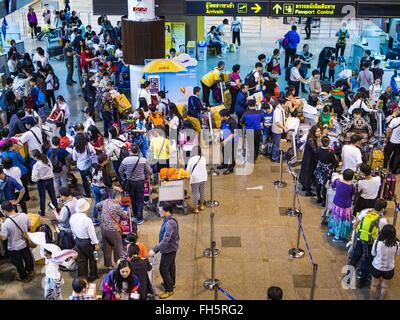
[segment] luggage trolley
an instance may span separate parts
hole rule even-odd
[[[158,176],[159,186],[158,208],[163,202],[169,202],[182,207],[185,215],[188,213],[188,208],[185,199],[185,179],[169,180],[162,180],[159,174]]]

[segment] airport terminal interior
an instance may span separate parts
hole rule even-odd
[[[293,70],[289,70],[289,80],[299,87],[296,91],[297,101],[304,101],[303,108],[290,117],[300,119],[294,141],[281,141],[282,165],[279,157],[272,160],[267,150],[271,142],[261,141],[259,146],[261,153],[256,162],[248,164],[251,168],[249,174],[240,174],[239,170],[245,166],[239,162],[232,174],[225,174],[225,169],[216,169],[223,158],[218,140],[218,146],[201,140],[202,153],[208,160],[207,168],[208,172],[204,190],[206,202],[212,198],[220,204],[212,208],[207,207],[193,211],[190,178],[183,180],[184,195],[180,204],[173,206],[174,217],[179,223],[179,248],[176,254],[176,281],[173,292],[161,284],[167,281],[160,273],[161,253],[149,258],[153,268],[148,277],[154,299],[167,298],[171,300],[211,300],[218,294],[218,300],[266,300],[268,287],[281,287],[284,300],[372,300],[371,282],[375,284],[376,263],[365,286],[358,286],[360,271],[354,273],[354,280],[349,286],[343,279],[346,273],[352,248],[357,242],[358,233],[353,243],[351,227],[339,242],[331,231],[331,226],[321,222],[323,214],[332,215],[331,204],[324,208],[315,196],[305,195],[316,191],[313,182],[310,190],[305,190],[298,178],[302,171],[307,171],[313,181],[315,177],[311,163],[313,156],[307,135],[311,127],[318,123],[319,113],[323,113],[321,105],[329,95],[336,97],[336,81],[341,78],[346,84],[358,79],[365,84],[368,73],[360,70],[360,61],[368,51],[373,58],[369,62],[380,60],[380,67],[384,71],[377,100],[366,90],[366,101],[374,111],[370,114],[364,110],[362,115],[371,131],[369,138],[375,138],[372,143],[365,143],[369,149],[363,149],[363,162],[373,167],[373,175],[380,177],[382,194],[374,198],[385,198],[387,205],[385,212],[385,221],[389,224],[395,223],[397,216],[395,197],[386,194],[388,182],[393,175],[392,192],[398,194],[399,186],[394,190],[398,177],[395,172],[400,166],[400,160],[396,168],[383,169],[383,163],[377,168],[374,156],[377,150],[387,157],[385,135],[397,129],[391,127],[387,118],[390,114],[383,114],[382,105],[374,104],[389,87],[394,90],[400,80],[397,74],[399,56],[400,24],[396,18],[377,17],[311,16],[293,17],[249,15],[228,15],[165,15],[165,31],[170,28],[171,35],[165,37],[165,56],[157,57],[178,61],[180,66],[187,62],[181,56],[193,63],[184,74],[143,74],[143,64],[129,67],[130,84],[122,90],[131,106],[128,114],[139,108],[140,85],[151,79],[151,89],[157,98],[157,91],[166,91],[166,97],[176,104],[186,107],[194,87],[201,87],[200,99],[204,93],[203,76],[216,68],[220,62],[224,62],[224,73],[231,73],[234,65],[240,65],[241,84],[259,61],[259,55],[265,54],[261,73],[268,72],[267,79],[273,74],[269,68],[274,49],[278,49],[281,74],[276,75],[276,84],[280,89],[279,97],[261,97],[253,113],[262,112],[261,105],[269,104],[276,109],[276,104],[284,104],[291,99],[286,93],[288,82],[285,78],[285,49],[283,45],[285,35],[296,26],[299,42],[293,52],[301,53],[305,44],[314,57],[302,78],[311,79],[313,70],[321,70],[321,52],[325,48],[336,48],[339,31],[346,29],[348,33],[343,54],[332,50],[328,68],[333,70],[333,79],[322,83],[323,90],[332,90],[324,95],[315,95],[319,108],[310,105],[311,88],[308,81],[303,90],[299,82],[292,79]],[[10,32],[2,42],[1,68],[2,86],[5,87],[9,77],[15,80],[19,77],[17,68],[10,71],[7,54],[10,40],[16,37],[19,53],[35,54],[37,48],[42,46],[47,56],[54,45],[65,44],[61,31],[53,40],[49,30],[43,40],[39,40],[34,27],[30,27],[27,18],[29,7],[37,13],[38,26],[45,30],[46,19],[57,19],[56,11],[63,10],[67,3],[72,11],[76,11],[82,25],[76,24],[82,31],[89,24],[98,35],[103,23],[98,24],[100,13],[89,0],[52,1],[33,1],[5,16],[8,25],[2,24],[1,32],[3,38],[6,33]],[[2,241],[0,259],[0,299],[23,300],[52,299],[45,295],[57,290],[49,288],[48,258],[39,257],[43,252],[34,254],[34,274],[29,281],[21,280],[14,263],[7,252],[7,242]],[[77,83],[67,84],[69,80],[63,48],[56,55],[49,57],[48,61],[59,81],[59,88],[54,95],[64,97],[70,113],[66,127],[67,137],[76,123],[83,123],[87,120],[84,110],[89,106],[78,78],[86,75],[79,59],[73,60],[74,67],[73,78]],[[150,201],[145,202],[143,216],[144,222],[136,219],[138,240],[150,251],[160,242],[160,228],[164,220],[160,216],[158,207],[161,200],[161,191],[169,182],[154,182],[152,177]],[[105,266],[102,247],[104,240],[103,224],[94,223],[94,229],[100,244],[97,263],[98,279],[92,279],[96,288],[95,297],[104,297],[104,280],[118,268],[118,261],[113,261],[112,266]],[[218,254],[215,258],[214,278],[220,281],[216,292],[205,287],[204,282],[212,278],[212,258],[203,256],[204,250],[211,247],[211,222],[209,217],[214,214],[214,238]],[[73,293],[73,281],[79,277],[77,268],[60,272],[63,282],[60,295],[56,293],[56,299],[68,299]],[[57,245],[56,217],[47,204],[50,200],[47,192],[44,216],[38,216],[41,225],[47,224],[53,233],[54,245]],[[30,199],[27,203],[27,213],[35,215],[41,212],[37,183],[28,183]],[[82,180],[76,165],[72,164],[69,170],[77,179],[77,184],[68,184],[72,195],[78,199],[85,196]],[[384,282],[388,285],[386,299],[395,300],[400,299],[400,282],[396,274],[391,281]],[[222,89],[222,102],[212,89],[211,107],[221,105],[229,111],[231,107],[226,101],[228,89]],[[212,41],[221,43],[221,56],[217,47],[203,42],[213,25],[219,28],[222,24],[223,32],[214,31]],[[238,20],[241,25],[240,31],[241,45],[232,44],[232,29]],[[103,135],[104,123],[95,106],[95,126]],[[103,12],[114,27],[124,14],[111,15]],[[335,145],[332,150],[340,158],[342,149],[336,150],[351,142],[346,140]],[[364,180],[358,163],[356,176],[352,177],[355,185]],[[113,50],[116,60],[107,59],[112,64],[125,59],[125,47],[122,43],[123,52],[119,57]],[[87,199],[91,206],[85,212],[92,222],[92,209],[96,200],[92,197]],[[111,162],[108,168],[114,184],[120,186]],[[46,112],[42,126],[49,121],[49,114],[54,104],[43,108]],[[56,128],[54,132],[43,131],[50,139],[63,131]],[[293,208],[301,211],[301,217],[288,214],[288,210]],[[352,116],[342,121],[336,114],[336,123],[352,123]],[[390,113],[397,113],[398,91]],[[257,11],[256,1],[248,2],[250,12]],[[293,249],[300,249],[301,258],[290,256]],[[327,133],[333,124],[329,120],[325,127],[319,127]],[[236,121],[240,121],[234,107],[230,117]],[[177,60],[170,56],[170,48],[176,48]],[[269,11],[273,10],[273,3],[262,1]],[[371,261],[365,263],[363,255],[359,260],[372,270]],[[145,9],[136,4],[134,16]],[[335,170],[341,175],[342,158]],[[120,116],[120,126],[130,116]],[[400,260],[393,258],[396,273]],[[303,148],[297,148],[296,142],[302,140]],[[129,55],[143,55],[139,49]],[[308,38],[305,29],[309,25],[311,34]],[[159,1],[158,8],[162,7],[168,1]],[[245,142],[241,151],[246,159]],[[135,19],[129,10],[126,18]],[[221,82],[232,83],[230,76]],[[175,167],[184,168],[186,164],[181,162]],[[321,146],[321,134],[318,138],[317,148]],[[288,155],[295,144],[296,153]],[[111,73],[120,71],[107,66]],[[10,126],[6,120],[1,130]],[[398,150],[393,146],[395,155],[394,167]],[[326,196],[332,197],[330,187]],[[122,39],[129,37],[122,31]],[[98,36],[101,45],[104,36]],[[0,236],[8,234],[2,229]],[[2,218],[3,228],[7,219]],[[130,7],[134,1],[126,1]],[[288,68],[296,68],[296,62]],[[219,173],[213,175],[210,168]],[[213,194],[211,197],[211,182],[213,186]],[[344,77],[345,70],[351,73]],[[41,245],[32,250],[39,251]],[[373,77],[371,87],[376,83]],[[375,211],[373,204],[368,207]],[[351,215],[350,221],[357,220]],[[161,39],[159,34],[153,39]],[[84,41],[83,46],[91,46]],[[78,251],[78,261],[82,252]],[[327,110],[333,119],[334,114]],[[209,130],[206,123],[204,131]],[[306,134],[302,138],[302,129]],[[200,120],[207,122],[207,117]],[[177,149],[184,149],[178,144]],[[244,127],[249,124],[245,120]],[[338,135],[342,133],[339,128]]]

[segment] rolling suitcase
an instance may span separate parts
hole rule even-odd
[[[388,173],[386,176],[383,191],[383,198],[386,200],[392,200],[395,193],[396,181],[396,177],[394,174]]]
[[[63,55],[63,51],[64,47],[62,46],[53,46],[55,47],[48,48],[47,52],[48,52],[49,57],[55,57],[61,55]]]

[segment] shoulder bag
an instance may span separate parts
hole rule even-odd
[[[34,242],[33,243],[29,237],[28,233],[22,230],[22,228],[10,217],[8,217],[17,227],[21,232],[22,234],[22,236],[25,240],[29,248],[33,248],[32,249],[37,247],[37,246]]]

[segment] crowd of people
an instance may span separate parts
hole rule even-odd
[[[388,200],[393,198],[394,188],[385,184],[389,174],[396,173],[400,164],[400,123],[397,86],[392,85],[384,90],[381,86],[383,71],[367,51],[357,72],[337,72],[334,54],[342,56],[349,34],[344,24],[339,31],[336,48],[326,47],[319,53],[318,68],[309,73],[314,57],[307,44],[297,53],[300,38],[294,25],[279,43],[286,53],[284,67],[280,63],[280,48],[276,48],[270,57],[260,54],[251,71],[242,79],[240,65],[234,64],[226,82],[224,78],[225,62],[220,60],[215,68],[202,77],[199,86],[194,87],[184,110],[168,99],[167,92],[159,91],[157,96],[150,94],[150,81],[144,81],[137,97],[130,97],[136,110],[130,115],[122,95],[126,66],[122,60],[120,26],[113,27],[105,15],[98,20],[101,31],[98,35],[90,26],[84,27],[75,12],[66,7],[47,22],[59,21],[64,44],[64,59],[67,73],[66,86],[79,84],[87,105],[83,106],[84,122],[72,125],[68,100],[55,93],[61,85],[44,50],[39,47],[31,60],[30,54],[20,55],[14,42],[9,52],[10,75],[0,102],[2,110],[0,188],[1,206],[6,218],[0,233],[0,240],[7,239],[9,255],[18,272],[18,280],[29,282],[34,278],[34,265],[25,234],[31,226],[27,205],[32,198],[28,188],[36,183],[39,196],[39,216],[56,218],[60,232],[56,242],[59,249],[76,251],[78,278],[73,281],[73,300],[86,300],[95,298],[87,295],[89,284],[99,278],[98,251],[102,248],[106,273],[102,285],[102,299],[147,299],[155,294],[148,273],[153,268],[148,259],[161,252],[160,270],[165,290],[159,297],[166,300],[174,293],[176,278],[175,260],[179,245],[179,224],[173,213],[176,204],[167,202],[161,204],[159,212],[164,219],[160,230],[159,243],[148,251],[138,239],[137,226],[144,223],[145,189],[151,189],[151,184],[173,167],[172,159],[180,147],[191,144],[197,146],[184,156],[192,197],[191,212],[196,213],[204,209],[205,190],[208,174],[201,129],[208,125],[206,117],[211,110],[214,122],[220,121],[223,161],[218,167],[226,175],[234,173],[241,139],[246,136],[247,144],[243,142],[247,160],[255,163],[260,155],[279,163],[281,156],[281,140],[295,131],[294,148],[302,148],[303,156],[299,179],[306,197],[316,196],[316,202],[328,207],[328,234],[336,242],[348,242],[354,229],[350,264],[356,267],[359,262],[360,287],[367,285],[372,274],[371,293],[375,294],[381,285],[381,299],[386,296],[389,281],[394,275],[394,256],[398,254],[395,230],[384,217]],[[46,269],[46,299],[61,299],[62,278],[59,268],[65,262],[57,251],[45,246]],[[216,113],[213,104],[220,104],[220,86],[226,85],[225,93],[230,96],[230,103]],[[79,172],[85,198],[74,197],[77,181],[73,171]],[[211,30],[209,37],[221,36],[229,20],[225,19],[221,25]],[[128,236],[123,233],[122,222],[128,220],[131,213],[133,217]],[[235,19],[231,29],[239,43],[241,26]],[[190,129],[200,134],[195,141],[186,135],[184,129]],[[283,74],[288,84],[284,91],[279,87],[278,80]],[[312,122],[305,116],[310,108],[316,111]],[[386,136],[371,142],[379,128]],[[103,131],[96,126],[97,116],[103,120]],[[33,9],[28,18],[34,30]],[[46,194],[50,197],[51,211],[46,206]],[[270,295],[283,296],[274,288]],[[330,204],[327,200],[333,189],[334,195]],[[324,80],[329,66],[329,82]],[[73,80],[76,68],[79,81]],[[288,160],[292,160],[292,154],[287,151]],[[383,172],[388,165],[391,172]],[[100,241],[96,228],[100,229]]]

